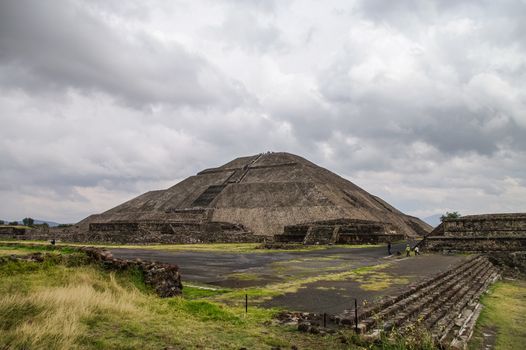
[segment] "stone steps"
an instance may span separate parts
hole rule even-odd
[[[449,311],[452,311],[449,307],[452,300],[457,300],[463,297],[470,288],[472,288],[477,278],[473,279],[468,278],[463,274],[460,278],[455,281],[455,285],[451,286],[448,291],[442,293],[438,293],[439,297],[430,305],[419,313],[418,317],[414,317],[407,323],[415,323],[417,322],[425,326],[425,328],[429,329],[441,318]],[[491,264],[485,260],[483,263],[478,265],[476,269],[467,272],[473,276],[477,276],[484,273],[489,269]]]
[[[389,331],[396,329],[403,333],[407,331],[415,325],[420,325],[430,331],[434,338],[444,344],[450,344],[457,335],[466,317],[460,317],[479,297],[498,276],[499,272],[486,257],[474,256],[452,269],[434,276],[423,282],[409,287],[407,291],[395,297],[385,298],[374,306],[364,310],[360,313],[358,327],[360,332],[374,335],[384,331]],[[354,325],[352,315],[345,313],[336,317],[340,324]]]
[[[461,324],[457,324],[456,320],[462,315],[462,311],[471,303],[475,302],[487,289],[491,283],[492,283],[498,278],[499,274],[495,267],[489,267],[483,276],[479,277],[475,287],[468,290],[464,296],[455,302],[447,304],[450,309],[445,312],[443,317],[434,324],[431,328],[431,332],[434,338],[438,340],[441,343],[450,344],[459,331]]]
[[[398,309],[400,306],[400,302],[413,296],[415,299],[418,293],[419,294],[425,293],[435,288],[438,284],[443,283],[452,278],[458,273],[461,273],[470,268],[475,264],[479,262],[478,257],[473,257],[452,269],[438,274],[416,285],[408,286],[408,290],[394,297],[387,297],[377,302],[372,306],[361,311],[358,318],[370,328],[374,323],[374,317],[383,311],[387,317]],[[345,313],[339,317],[344,324],[349,323],[349,322],[352,315]]]
[[[484,262],[477,260],[477,262],[468,269],[460,273],[450,276],[452,278],[442,279],[421,290],[421,291],[412,295],[400,302],[386,315],[379,314],[381,320],[386,320],[388,316],[392,316],[383,326],[383,330],[390,330],[395,327],[400,327],[406,321],[412,318],[419,317],[420,313],[426,309],[432,309],[437,302],[444,298],[455,296],[457,290],[456,287],[460,281],[465,281],[466,275],[479,272]]]
[[[221,185],[212,185],[207,188],[197,199],[195,199],[191,206],[194,207],[205,207],[209,205],[223,190],[223,189],[228,185],[225,184]]]

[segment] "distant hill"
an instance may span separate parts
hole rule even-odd
[[[438,226],[441,222],[440,219],[442,215],[443,214],[436,214],[431,216],[423,218],[423,221],[434,227]]]

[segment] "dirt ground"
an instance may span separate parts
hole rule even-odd
[[[410,283],[445,270],[460,262],[465,256],[424,255],[400,258],[395,256],[387,257],[386,247],[354,248],[329,247],[321,250],[289,252],[247,253],[195,252],[188,251],[180,252],[139,249],[111,249],[114,256],[120,258],[148,260],[176,264],[180,267],[184,282],[197,283],[229,288],[268,287],[278,287],[290,281],[294,281],[298,287],[280,294],[264,302],[262,306],[275,307],[298,311],[337,313],[350,308],[356,297],[361,305],[365,302],[372,302],[379,297],[400,292]],[[403,250],[404,244],[393,245],[392,251]],[[348,276],[349,271],[360,271],[356,275]],[[371,271],[365,267],[374,267]]]

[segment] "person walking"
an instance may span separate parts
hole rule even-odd
[[[407,244],[406,247],[406,257],[410,257],[410,255],[411,249],[409,244]]]
[[[418,246],[415,246],[414,250],[415,252],[415,256],[418,255],[420,255],[419,248]]]

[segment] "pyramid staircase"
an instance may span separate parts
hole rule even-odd
[[[250,167],[254,164],[261,158],[262,154],[259,154],[253,158],[250,162],[243,167],[234,171],[223,184],[219,185],[212,185],[210,186],[194,200],[191,206],[194,207],[205,207],[209,205],[229,184],[241,182],[248,173]]]
[[[499,278],[499,271],[485,256],[474,256],[454,268],[439,274],[425,281],[411,287],[405,292],[395,297],[388,297],[361,312],[358,316],[358,331],[375,337],[382,331],[391,331],[395,329],[404,333],[417,324],[429,330],[435,340],[445,345],[451,344],[460,333],[463,322],[467,316],[466,309],[473,309],[480,295],[486,291],[489,285]],[[341,324],[355,326],[353,312],[348,311],[336,317]]]

